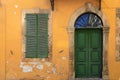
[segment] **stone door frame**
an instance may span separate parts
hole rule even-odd
[[[82,14],[87,12],[91,12],[94,13],[100,17],[103,22],[103,28],[102,26],[103,30],[103,49],[102,53],[103,57],[103,61],[102,64],[103,62],[102,66],[103,64],[102,75],[102,79],[104,80],[108,80],[108,75],[109,77],[108,71],[109,73],[108,68],[108,44],[109,30],[109,26],[105,16],[102,12],[103,11],[101,11],[97,9],[90,3],[85,3],[87,4],[83,7],[75,11],[71,17],[69,23],[67,30],[68,30],[69,38],[69,80],[75,80],[75,76],[74,63],[74,32],[75,30],[74,25],[77,18]]]

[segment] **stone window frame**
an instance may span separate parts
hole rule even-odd
[[[52,11],[50,10],[35,8],[31,9],[23,9],[22,12],[22,61],[26,61],[24,62],[29,61],[27,62],[31,61],[29,62],[34,61],[41,61],[43,59],[47,60],[45,61],[50,61],[52,57]],[[25,38],[26,30],[26,22],[25,17],[27,13],[31,13],[36,14],[43,13],[44,14],[45,13],[46,14],[47,12],[48,16],[48,58],[27,58],[25,57],[26,47],[26,36]]]
[[[116,61],[120,61],[120,8],[117,8],[116,11]]]
[[[69,80],[73,80],[77,79],[75,77],[74,62],[74,32],[75,30],[74,25],[77,18],[82,14],[88,12],[92,12],[99,16],[103,22],[103,28],[102,26],[103,32],[103,50],[102,55],[103,53],[103,60],[102,58],[103,62],[102,61],[103,65],[102,63],[103,67],[102,72],[102,79],[105,80],[109,80],[109,76],[108,72],[109,74],[108,67],[108,46],[109,32],[109,27],[108,22],[105,15],[104,16],[103,12],[97,9],[90,3],[85,3],[87,4],[83,7],[79,9],[74,12],[70,19],[69,24],[67,29],[69,37]]]

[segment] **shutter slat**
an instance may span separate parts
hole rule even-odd
[[[26,57],[29,58],[36,58],[37,50],[37,46],[36,48],[37,42],[37,34],[36,36],[37,32],[37,18],[35,14],[27,14],[26,17]]]
[[[36,15],[34,14],[27,14],[26,17],[26,21],[27,31],[27,35],[36,35],[37,29],[36,28],[37,24]]]

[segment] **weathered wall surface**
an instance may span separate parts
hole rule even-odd
[[[1,66],[0,69],[0,78],[1,80],[5,80],[5,8],[3,7],[1,7],[2,6],[0,3],[0,65]]]
[[[36,8],[45,9],[51,10],[51,8],[49,0],[1,0],[0,11],[0,80],[10,80],[59,80],[68,80],[68,76],[69,70],[68,71],[69,65],[68,61],[69,59],[69,46],[68,41],[69,39],[67,29],[70,18],[75,11],[85,5],[85,3],[90,2],[96,7],[98,8],[98,4],[97,0],[55,0],[55,9],[52,15],[53,15],[52,30],[53,35],[52,40],[53,41],[52,46],[52,59],[49,61],[44,60],[46,59],[42,59],[36,62],[34,60],[30,62],[26,61],[22,61],[22,55],[23,57],[22,50],[22,10],[25,9],[32,9]],[[119,65],[120,67],[120,62],[116,62],[115,55],[116,57],[115,50],[115,43],[116,17],[116,8],[120,7],[119,2],[120,4],[119,0],[112,1],[108,0],[104,0],[103,2],[102,0],[102,10],[103,12],[106,16],[108,20],[110,26],[109,43],[109,52],[108,56],[109,76],[110,80],[119,80],[120,78],[120,70]]]
[[[120,62],[118,61],[117,63],[116,58],[116,44],[115,40],[116,34],[115,35],[116,31],[116,8],[120,8],[120,4],[119,6],[120,1],[118,0],[113,1],[107,0],[106,1],[104,0],[102,3],[102,5],[103,9],[102,9],[108,20],[110,26],[109,41],[109,50],[108,54],[109,52],[108,57],[109,75],[110,80],[119,80],[120,78],[120,70],[119,65],[120,67]]]

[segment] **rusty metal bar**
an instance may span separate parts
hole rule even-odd
[[[99,0],[99,10],[101,10],[101,0]]]
[[[54,11],[54,0],[50,0],[51,4],[52,11]]]

